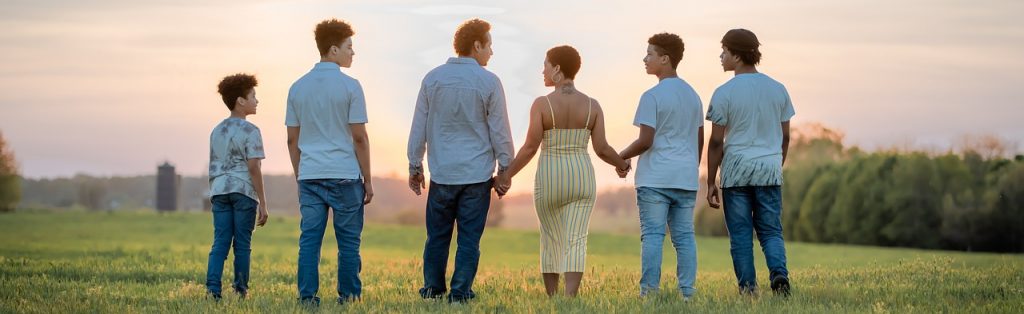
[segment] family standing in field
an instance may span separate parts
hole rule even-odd
[[[676,251],[678,288],[684,300],[696,294],[697,250],[693,222],[704,139],[704,118],[713,124],[707,154],[707,199],[711,207],[724,209],[734,267],[740,294],[758,293],[752,239],[755,232],[764,252],[772,291],[787,296],[790,290],[781,222],[782,172],[789,140],[789,120],[796,114],[785,86],[756,70],[761,57],[758,38],[748,29],[730,29],[722,39],[721,66],[736,75],[715,90],[705,113],[699,94],[675,72],[684,54],[684,41],[675,34],[661,33],[650,36],[643,61],[646,72],[660,81],[641,95],[632,124],[639,128],[638,138],[618,153],[606,140],[604,112],[600,102],[575,87],[574,81],[581,65],[581,56],[571,45],[548,49],[542,71],[544,84],[554,90],[533,100],[526,140],[515,154],[501,79],[485,68],[492,54],[489,22],[474,18],[461,24],[453,35],[456,55],[425,75],[417,97],[408,142],[409,188],[419,196],[427,185],[423,160],[426,154],[430,174],[425,213],[427,236],[423,256],[423,284],[418,293],[424,299],[447,298],[448,302],[467,302],[477,296],[472,288],[480,257],[480,246],[493,188],[500,198],[511,189],[511,180],[539,153],[533,196],[540,227],[540,269],[548,296],[555,295],[564,276],[564,295],[577,295],[585,268],[589,220],[597,196],[594,170],[588,146],[623,179],[632,170],[631,159],[637,156],[635,180],[641,230],[640,297],[656,292],[660,286],[663,241],[668,231]],[[297,181],[301,216],[297,272],[298,297],[300,304],[318,306],[320,249],[330,214],[338,244],[337,303],[361,300],[360,245],[365,206],[374,198],[371,178],[367,107],[360,82],[340,70],[353,64],[353,30],[348,23],[332,18],[317,25],[313,34],[322,60],[290,87],[286,107],[287,145]],[[268,216],[260,167],[264,154],[260,129],[245,119],[257,111],[256,78],[242,73],[223,78],[217,89],[231,114],[213,129],[210,139],[209,175],[213,208],[214,240],[209,257],[206,284],[209,297],[220,300],[222,273],[229,249],[234,249],[234,292],[247,296],[252,231],[266,223]],[[458,227],[455,266],[449,283],[445,279],[454,228]]]

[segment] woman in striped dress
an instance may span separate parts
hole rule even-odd
[[[603,112],[598,102],[575,89],[573,80],[581,65],[579,53],[571,46],[560,46],[548,50],[543,72],[545,85],[554,87],[554,91],[535,100],[530,111],[530,124],[526,141],[507,170],[498,174],[496,189],[501,196],[508,191],[512,177],[522,169],[536,154],[538,147],[542,147],[535,181],[534,201],[540,223],[541,270],[547,294],[552,297],[558,289],[560,274],[565,274],[565,295],[574,297],[578,291],[584,269],[589,220],[595,201],[596,187],[593,167],[587,149],[588,141],[592,142],[597,156],[607,163],[615,166],[621,177],[631,168],[628,162],[620,158],[616,151],[606,143]]]

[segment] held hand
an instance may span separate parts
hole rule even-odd
[[[261,227],[265,225],[269,217],[268,212],[266,205],[262,204],[259,207],[258,215],[256,225]]]
[[[410,175],[408,182],[410,189],[417,195],[421,195],[422,189],[426,188],[423,173],[415,175]]]
[[[374,195],[372,184],[369,182],[364,181],[364,189],[365,193],[364,200],[364,205],[371,203],[372,199]]]
[[[720,198],[721,193],[720,188],[714,183],[708,183],[708,191],[707,200],[710,207],[717,209],[721,207],[721,196]]]
[[[622,169],[616,168],[616,172],[620,179],[621,178],[626,178],[631,169],[631,159],[627,159],[626,162],[626,168]]]
[[[511,178],[505,173],[500,173],[495,179],[495,188],[500,200],[508,192],[511,187]]]

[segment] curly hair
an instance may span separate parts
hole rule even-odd
[[[248,94],[258,83],[256,78],[252,75],[242,73],[238,73],[223,78],[218,85],[218,92],[221,96],[224,103],[228,109],[233,111],[235,107],[237,99],[240,97],[245,98]]]
[[[648,43],[654,46],[655,50],[661,55],[667,55],[669,58],[673,69],[676,69],[682,58],[685,48],[684,42],[682,40],[678,35],[669,33],[660,33],[654,35],[648,39]]]
[[[488,43],[487,33],[489,32],[491,27],[489,23],[480,19],[472,19],[466,21],[459,26],[454,36],[454,48],[457,54],[461,56],[468,56],[473,51],[474,43],[478,41],[483,44]]]
[[[759,63],[761,58],[761,53],[758,47],[761,45],[754,33],[745,29],[732,29],[725,34],[721,42],[724,47],[729,50],[730,54],[739,57],[742,62],[749,65],[755,65]]]
[[[553,66],[559,66],[561,73],[568,79],[574,79],[581,66],[581,57],[576,49],[567,45],[562,45],[549,49],[546,54],[549,63]]]
[[[337,19],[332,18],[328,20],[323,21],[317,25],[314,31],[315,40],[321,57],[326,56],[329,51],[331,46],[337,46],[344,42],[348,38],[354,35],[354,31],[348,23]]]

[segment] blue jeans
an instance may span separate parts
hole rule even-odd
[[[637,199],[641,228],[641,263],[640,292],[642,296],[658,290],[660,286],[660,279],[662,267],[663,244],[666,233],[666,224],[671,233],[671,239],[676,251],[677,265],[678,288],[684,296],[689,297],[695,293],[695,283],[697,263],[696,244],[694,233],[694,208],[696,200],[696,191],[666,188],[637,187]]]
[[[723,193],[724,213],[727,227],[730,235],[731,253],[735,272],[740,290],[744,292],[756,291],[756,271],[753,263],[752,240],[753,232],[756,231],[758,239],[762,248],[769,271],[769,280],[779,276],[789,277],[786,265],[786,258],[781,217],[782,205],[781,186],[745,186],[726,188],[722,189]]]
[[[299,297],[303,299],[316,297],[319,289],[319,264],[321,247],[328,219],[329,207],[333,212],[333,224],[338,247],[338,260],[337,273],[338,279],[337,292],[340,299],[357,299],[361,297],[361,282],[359,276],[361,269],[361,260],[359,252],[364,216],[364,198],[365,192],[362,179],[313,179],[298,181],[301,220],[300,224],[301,234],[299,239],[298,282]]]
[[[221,294],[221,283],[224,265],[229,249],[233,247],[234,255],[234,280],[232,287],[237,291],[245,293],[248,289],[252,233],[254,229],[257,205],[257,201],[239,193],[232,193],[223,195],[216,195],[211,198],[214,229],[214,239],[209,256],[206,283],[208,293]]]
[[[471,287],[477,271],[480,254],[479,243],[483,233],[490,204],[492,179],[482,183],[459,185],[448,185],[431,182],[429,188],[426,209],[426,217],[427,238],[424,250],[424,287],[419,290],[422,298],[438,298],[446,292],[445,276],[453,230],[457,221],[458,233],[457,242],[458,246],[455,259],[455,268],[451,281],[451,292],[448,297],[449,301],[464,301],[476,297]]]

